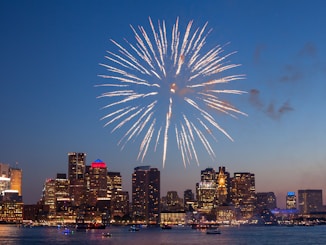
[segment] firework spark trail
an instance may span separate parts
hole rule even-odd
[[[123,149],[125,145],[137,132],[140,127],[140,125],[144,117],[150,113],[150,112],[154,107],[157,102],[158,101],[154,101],[154,102],[147,106],[147,108],[145,111],[138,119],[130,128],[120,140],[118,143],[119,146],[122,143],[123,139],[129,135],[128,139],[125,142],[122,147],[122,149]],[[135,114],[137,114],[141,113],[143,109],[140,109],[138,112],[133,115],[131,116],[136,116]]]
[[[175,140],[184,165],[194,160],[199,166],[199,161],[196,141],[200,142],[209,155],[214,159],[215,155],[210,139],[216,141],[215,131],[219,131],[232,141],[231,136],[217,123],[216,119],[210,111],[218,111],[235,118],[235,114],[247,115],[224,101],[219,97],[224,94],[242,95],[244,91],[233,89],[218,89],[217,86],[236,80],[244,79],[244,75],[229,75],[223,76],[222,73],[239,66],[238,64],[228,64],[227,59],[236,52],[225,54],[222,46],[216,45],[207,51],[203,51],[207,44],[208,36],[212,29],[207,30],[207,22],[200,28],[193,29],[193,21],[189,21],[183,33],[180,29],[179,17],[177,18],[169,36],[165,21],[159,22],[156,27],[150,17],[149,19],[150,32],[148,34],[143,26],[139,25],[137,29],[130,25],[136,41],[132,43],[125,39],[125,46],[111,39],[112,44],[117,48],[117,52],[108,51],[105,57],[110,64],[100,64],[109,73],[98,76],[111,81],[97,86],[104,87],[109,90],[101,94],[98,98],[108,98],[110,102],[102,108],[110,111],[100,119],[108,121],[103,125],[112,127],[111,132],[126,130],[118,142],[122,150],[127,143],[140,138],[139,150],[137,159],[144,161],[153,141],[153,152],[157,151],[162,141],[162,160],[164,168],[166,162],[169,142],[170,126],[174,127]]]
[[[170,97],[169,107],[168,111],[166,115],[166,121],[164,134],[164,138],[163,155],[163,166],[164,168],[166,157],[167,148],[168,140],[168,130],[170,125],[170,121],[172,113],[172,100]]]

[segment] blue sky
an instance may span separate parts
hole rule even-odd
[[[122,172],[124,189],[130,191],[131,175],[134,167],[148,164],[161,170],[162,196],[169,190],[177,190],[180,196],[187,187],[193,189],[200,178],[200,171],[208,167],[226,166],[230,173],[245,171],[256,173],[256,191],[274,191],[278,199],[278,205],[284,207],[285,192],[313,188],[326,190],[325,168],[326,158],[326,115],[324,111],[326,99],[326,35],[324,28],[326,21],[324,1],[214,1],[125,1],[0,1],[0,162],[23,168],[23,194],[25,203],[35,203],[40,198],[44,179],[55,177],[56,173],[67,172],[67,152],[87,152],[87,164],[99,158],[107,163],[109,170]],[[130,27],[140,25],[150,32],[148,16],[155,22],[165,20],[169,32],[178,16],[182,33],[190,20],[194,20],[194,27],[201,27],[208,21],[208,27],[213,29],[207,41],[209,47],[229,43],[225,48],[226,53],[237,51],[230,59],[231,63],[242,64],[233,72],[246,75],[246,79],[229,83],[229,88],[247,91],[244,95],[228,95],[227,100],[249,116],[239,116],[237,120],[219,113],[215,118],[232,136],[234,143],[221,134],[217,134],[218,142],[212,145],[217,157],[213,162],[205,151],[199,151],[201,165],[191,164],[184,168],[179,152],[169,147],[166,165],[162,169],[162,154],[149,152],[143,163],[137,161],[138,144],[129,144],[122,152],[117,145],[118,133],[113,135],[100,119],[106,112],[100,108],[108,102],[104,99],[97,99],[102,90],[93,86],[107,81],[97,76],[106,72],[98,63],[106,63],[106,51],[117,49],[109,40],[113,39],[122,44],[125,38],[134,44],[134,36]]]

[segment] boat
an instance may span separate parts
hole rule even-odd
[[[102,233],[102,237],[112,237],[112,234],[108,232],[106,233]]]
[[[99,223],[79,223],[76,225],[76,229],[79,230],[94,229],[105,229],[106,227],[106,225]]]
[[[206,234],[221,234],[221,232],[218,228],[216,229],[210,230],[210,229],[206,231]]]
[[[77,223],[76,226],[77,231],[86,231],[87,228],[87,224],[85,223]]]
[[[139,229],[141,228],[134,226],[136,225],[132,225],[129,229],[129,231],[133,232],[141,230]]]
[[[63,232],[64,236],[65,235],[73,234],[73,231],[71,229],[67,228],[65,228]]]
[[[101,223],[91,223],[89,224],[88,224],[87,228],[90,229],[105,229],[106,227],[107,226]]]
[[[162,225],[161,228],[164,229],[172,229],[172,226],[165,224],[166,225]]]
[[[196,223],[191,225],[192,229],[200,229],[198,230],[202,229],[206,230],[207,229],[217,229],[219,226],[219,224],[215,223]]]

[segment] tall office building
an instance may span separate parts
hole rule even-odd
[[[111,200],[112,196],[112,191],[115,190],[122,191],[122,178],[120,172],[108,172],[107,175],[107,195],[110,200]]]
[[[217,205],[226,205],[230,204],[231,200],[231,187],[230,176],[229,172],[226,171],[225,167],[221,166],[223,167],[219,167],[219,171],[217,174]]]
[[[21,223],[23,219],[22,215],[22,211],[23,205],[21,193],[21,170],[14,168],[10,168],[9,164],[0,163],[0,220],[6,222]]]
[[[43,204],[48,206],[49,208],[49,213],[48,217],[51,218],[53,218],[56,214],[56,184],[54,179],[47,179],[44,184],[43,190],[43,194],[42,198]]]
[[[148,224],[159,224],[160,190],[160,171],[156,168],[152,168],[149,166],[141,166],[134,168],[134,172],[132,175],[132,206],[133,214],[134,218],[139,220],[144,221]]]
[[[274,193],[275,192],[259,192],[257,193],[256,194],[257,200],[257,204],[256,205],[258,213],[260,213],[264,210],[269,209],[267,210],[272,210],[276,208],[276,197]]]
[[[184,191],[184,207],[185,211],[193,211],[195,202],[194,194],[192,190],[190,189],[188,189]]]
[[[68,177],[70,185],[70,196],[75,206],[79,206],[85,203],[85,183],[84,179],[86,162],[86,155],[85,153],[81,153],[71,152],[72,153],[68,153]]]
[[[107,196],[107,166],[102,160],[98,159],[90,164],[92,165],[90,166],[86,166],[85,178],[87,194],[86,193],[87,199],[87,204],[91,206],[95,206],[99,198],[106,198]]]
[[[295,192],[288,192],[286,198],[286,209],[296,209],[297,207],[296,201],[296,197]]]
[[[232,202],[233,203],[235,207],[237,212],[237,216],[240,218],[250,218],[253,216],[256,204],[255,185],[255,175],[251,173],[247,172],[237,172],[239,173],[234,173],[234,177],[232,179],[232,190],[231,194]]]
[[[0,196],[0,219],[2,222],[15,223],[22,223],[23,221],[23,206],[22,197],[19,195],[17,190],[4,190]]]
[[[18,195],[21,196],[22,194],[22,170],[18,168],[12,168],[7,164],[0,163],[0,193],[5,190],[13,190],[18,191]]]
[[[22,196],[22,170],[18,168],[11,168],[9,169],[10,175],[10,189],[13,190],[17,190],[19,196]]]
[[[57,215],[59,214],[63,215],[68,214],[72,212],[71,205],[71,199],[69,195],[69,180],[67,179],[67,175],[64,173],[58,173],[55,180],[55,187],[56,193],[55,191],[56,201],[56,209]]]
[[[129,193],[126,191],[122,191],[122,178],[120,172],[108,172],[107,175],[107,182],[108,184],[107,195],[109,199],[111,204],[110,207],[110,212],[112,217],[116,216],[120,216],[121,217],[127,214],[129,214]]]
[[[9,177],[9,164],[0,163],[0,177]]]
[[[119,216],[122,217],[125,215],[129,214],[129,194],[127,191],[123,191],[119,189],[114,188],[112,191],[111,196],[111,202],[110,209],[111,217]]]
[[[323,209],[322,190],[318,189],[310,189],[306,190],[298,190],[298,199],[299,213],[302,214],[309,214],[312,212],[318,212],[323,211]]]
[[[205,212],[207,213],[211,211],[216,205],[216,198],[217,182],[216,173],[214,169],[212,168],[205,168],[207,169],[201,171],[201,178],[200,182],[196,184],[196,190],[198,206],[201,212]]]
[[[10,188],[10,183],[9,170],[9,166],[8,164],[0,163],[0,196],[3,191],[11,189]]]

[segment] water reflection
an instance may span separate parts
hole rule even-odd
[[[51,228],[41,227],[25,228],[12,225],[0,225],[0,230],[1,244],[71,244],[86,245],[90,244],[131,245],[137,244],[148,245],[182,245],[215,244],[240,244],[244,245],[249,244],[326,244],[326,226],[302,227],[283,227],[279,226],[271,227],[258,226],[240,227],[221,227],[221,234],[215,235],[207,235],[205,230],[197,230],[189,228],[164,230],[157,228],[144,228],[137,232],[132,232],[128,231],[128,227],[111,227],[104,230],[89,230],[82,232],[78,232],[75,230],[66,233],[64,228],[59,229],[52,227]],[[103,237],[102,232],[110,232],[113,237]]]

